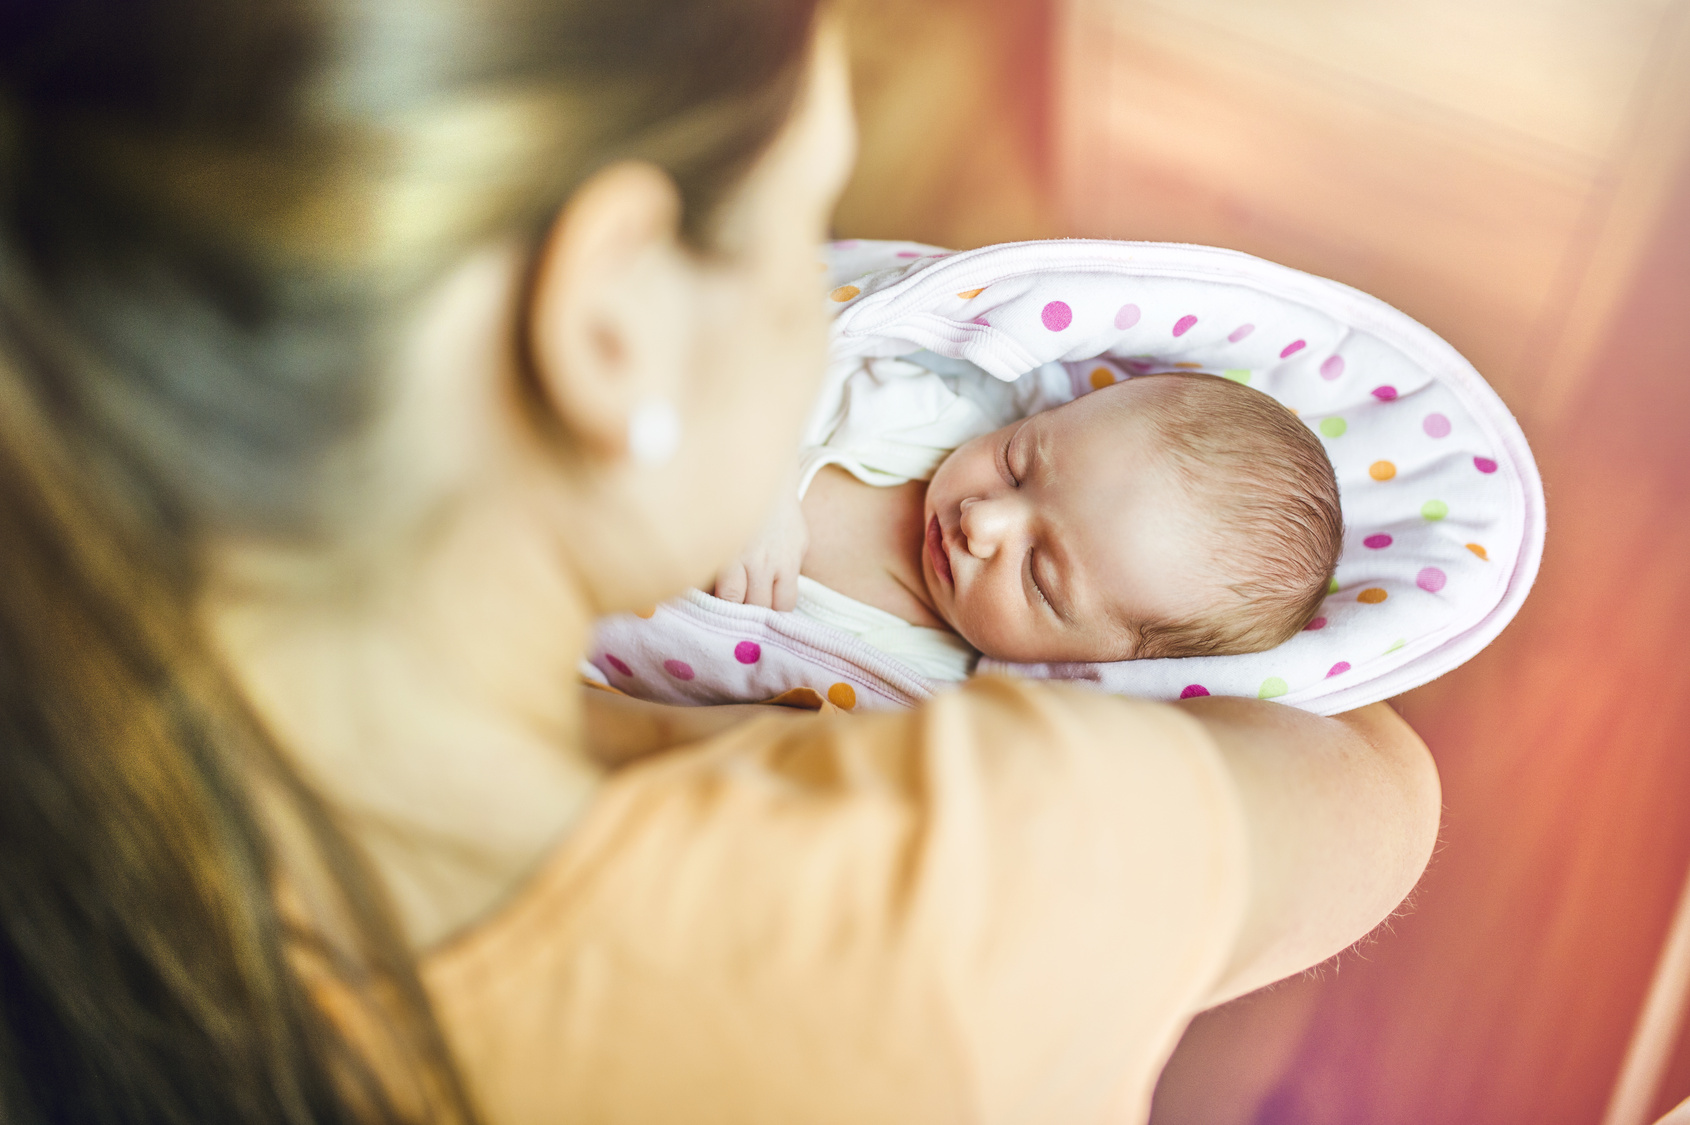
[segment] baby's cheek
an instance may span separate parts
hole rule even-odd
[[[1013,661],[1021,658],[1024,645],[1023,629],[1012,608],[1005,605],[1004,600],[985,591],[973,591],[974,595],[958,606],[953,628],[972,646],[986,656]]]

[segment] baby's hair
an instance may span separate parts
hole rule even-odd
[[[1185,485],[1221,525],[1213,564],[1238,601],[1215,606],[1193,619],[1134,622],[1135,656],[1143,659],[1265,651],[1287,640],[1308,625],[1322,603],[1342,549],[1343,527],[1336,475],[1319,439],[1292,411],[1268,395],[1218,375],[1182,372],[1139,377],[1130,383],[1156,380],[1156,391],[1145,403]]]

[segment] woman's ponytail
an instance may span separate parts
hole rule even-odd
[[[376,1077],[365,1060],[395,1052],[347,1042],[346,1027],[330,1025],[304,981],[348,978],[345,995],[402,997],[422,1018],[383,1013],[364,1027],[431,1028],[402,943],[370,890],[368,877],[317,801],[294,779],[197,645],[177,576],[155,562],[171,557],[162,544],[137,541],[144,524],[101,507],[79,456],[61,443],[37,388],[72,381],[44,378],[39,365],[57,360],[37,320],[25,321],[14,274],[0,288],[0,1114],[9,1122],[326,1122],[360,1120],[447,1120],[469,1116],[441,1044],[425,1030],[407,1046],[410,1078]],[[284,822],[329,869],[354,943],[333,945],[282,914],[284,878],[272,840]]]

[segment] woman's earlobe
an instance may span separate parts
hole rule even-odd
[[[627,450],[634,461],[648,468],[662,467],[671,461],[679,447],[682,427],[679,413],[671,402],[662,398],[649,399],[637,406],[629,419],[627,434]]]
[[[675,184],[663,170],[644,162],[625,162],[602,169],[578,189],[555,223],[535,266],[525,312],[526,351],[543,407],[588,456],[608,460],[631,458],[647,465],[672,457],[679,440],[679,414],[674,404],[680,370],[685,370],[695,283],[690,256],[680,239],[681,200]]]

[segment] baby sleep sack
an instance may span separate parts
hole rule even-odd
[[[1308,630],[1265,653],[1125,662],[1016,665],[981,659],[976,670],[1087,682],[1105,691],[1157,699],[1219,694],[1258,696],[1329,715],[1394,695],[1445,673],[1481,650],[1513,618],[1535,579],[1545,529],[1541,484],[1528,447],[1506,408],[1460,354],[1408,316],[1348,287],[1231,251],[1196,246],[1069,240],[987,247],[959,254],[903,243],[835,243],[829,250],[834,316],[829,374],[801,458],[803,481],[830,462],[875,485],[928,478],[947,451],[969,438],[1127,377],[1161,371],[1203,371],[1244,382],[1288,405],[1319,435],[1338,476],[1347,535],[1331,592]],[[821,619],[726,603],[695,591],[639,615],[617,615],[600,623],[587,674],[611,687],[663,703],[770,701],[872,708],[912,705],[942,680]]]

